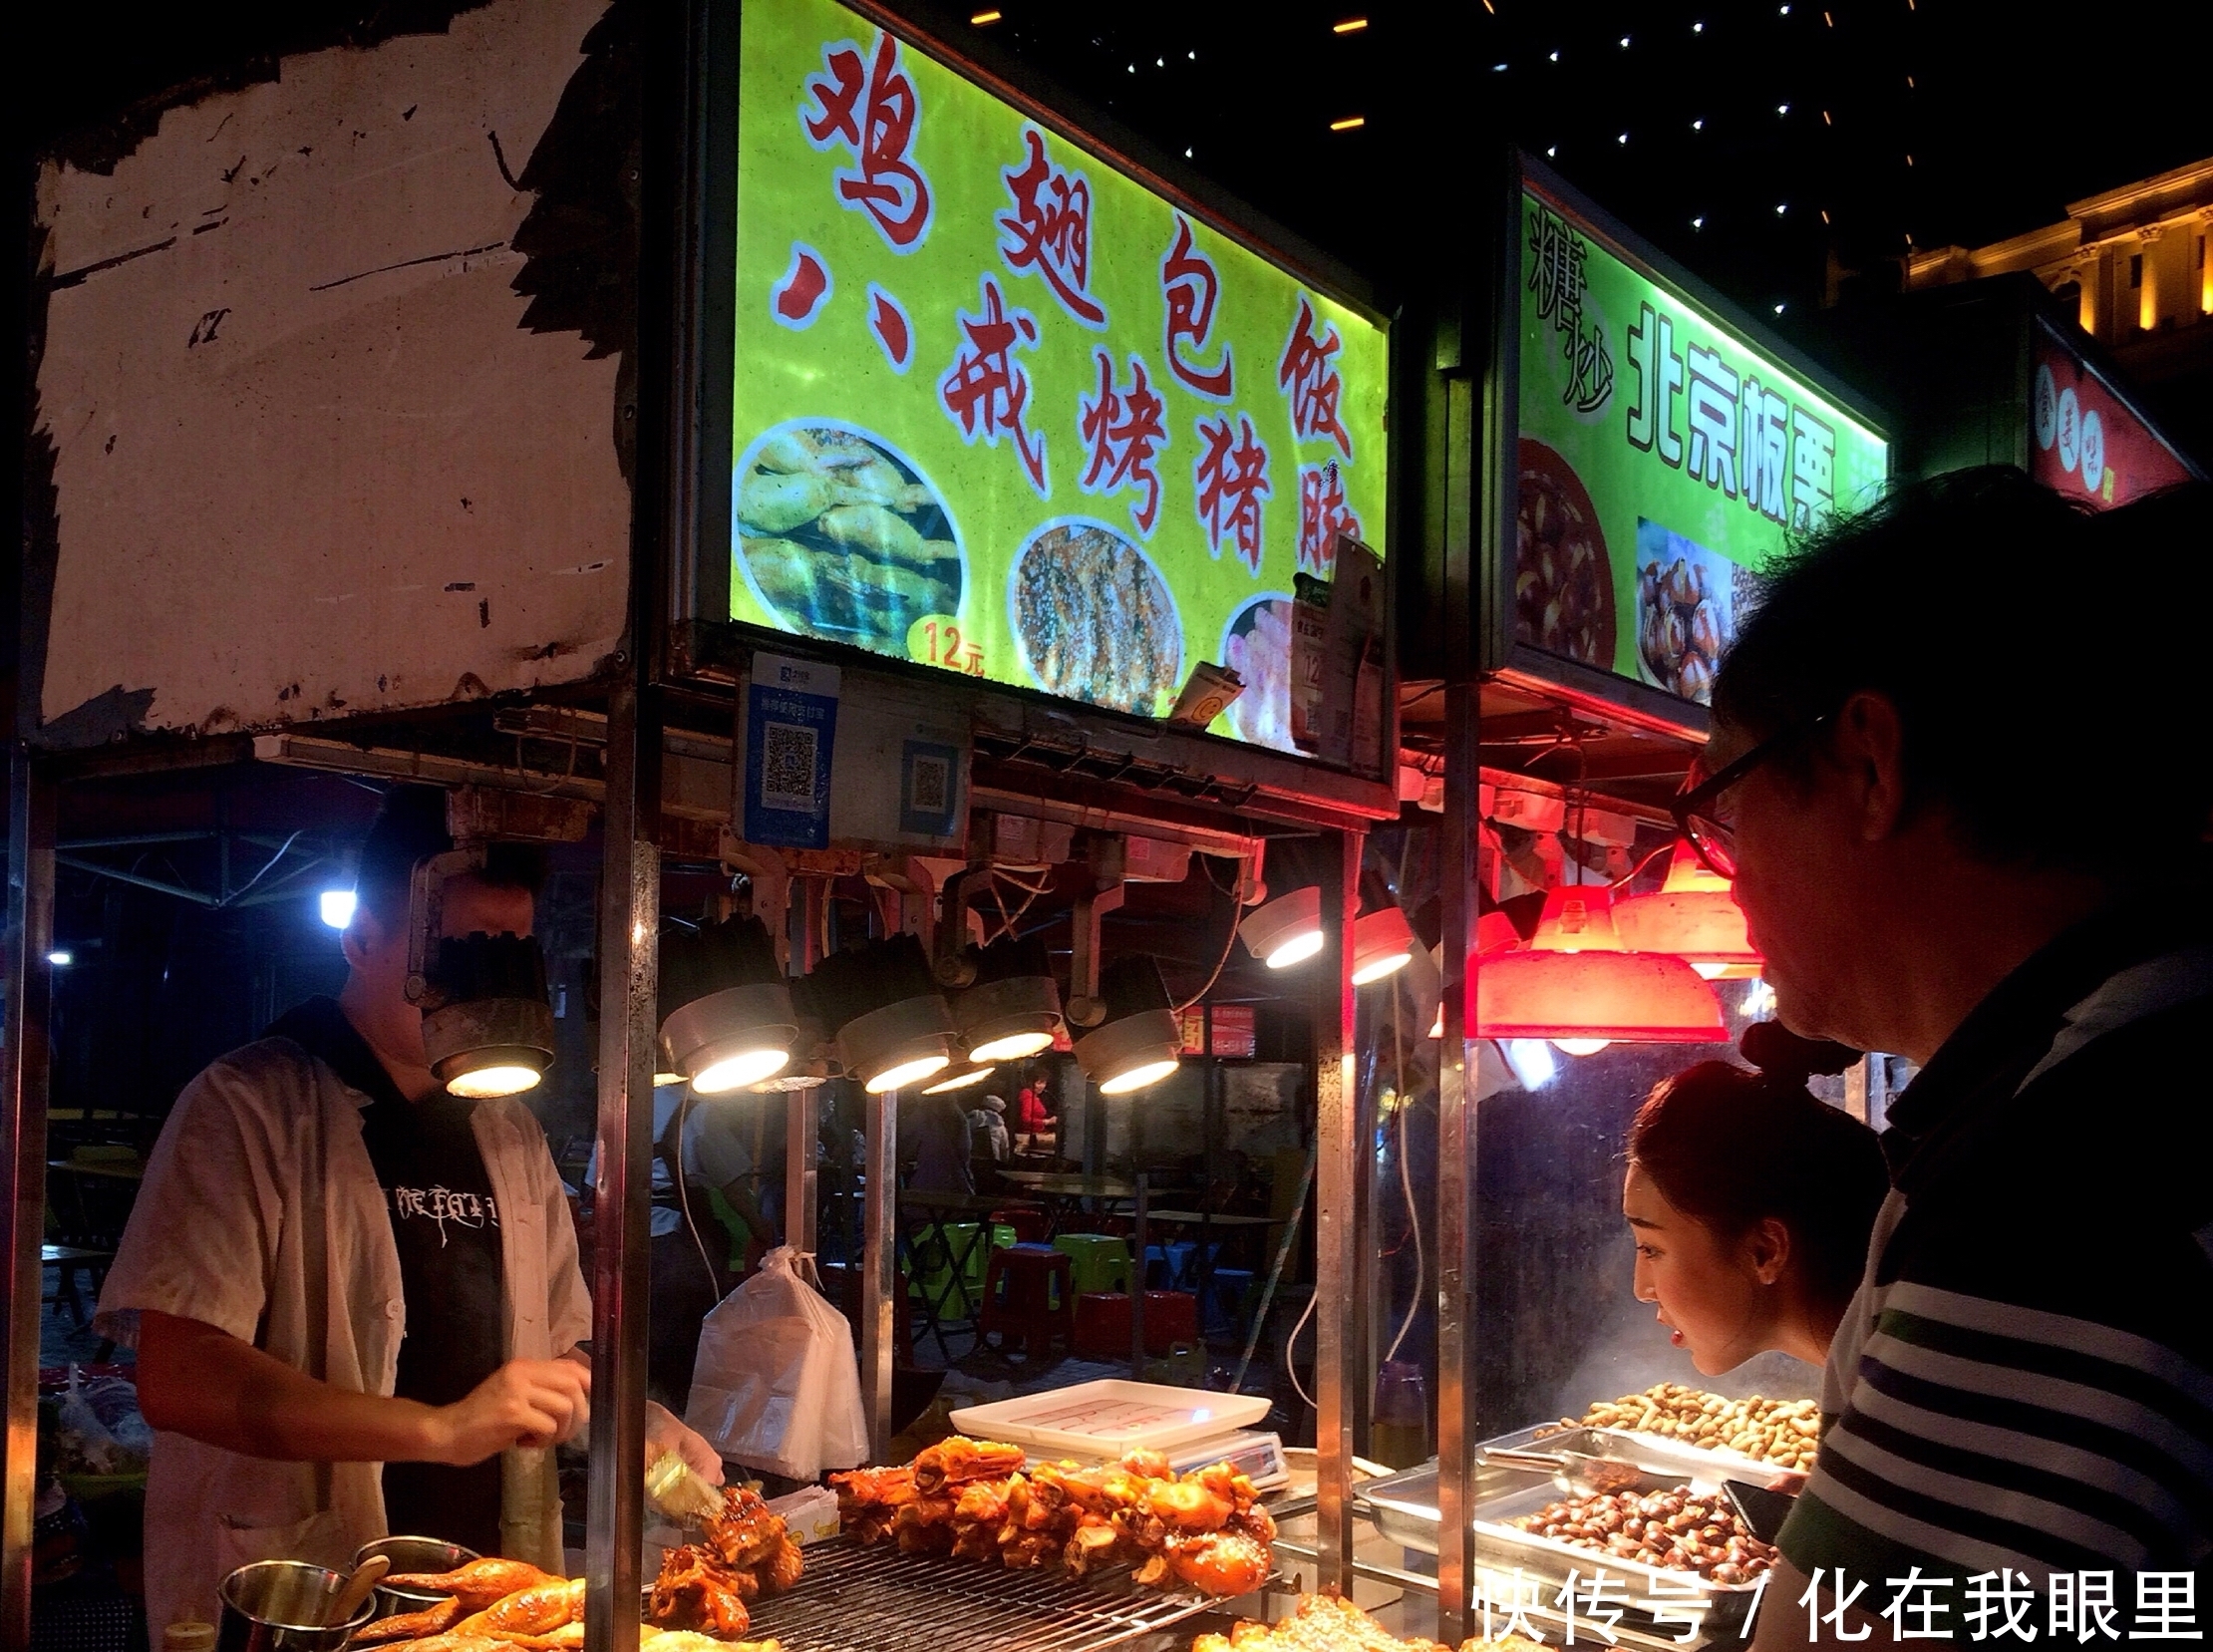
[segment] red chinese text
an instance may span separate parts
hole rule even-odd
[[[1265,447],[1258,442],[1249,416],[1239,415],[1234,432],[1228,417],[1195,422],[1201,449],[1192,466],[1198,518],[1207,533],[1210,552],[1218,558],[1225,540],[1231,542],[1250,568],[1257,571],[1262,556],[1262,504],[1272,491],[1267,477],[1268,457]]]
[[[849,41],[823,50],[825,75],[809,77],[804,86],[814,103],[800,108],[799,117],[808,141],[819,151],[841,142],[851,151],[855,165],[834,173],[837,195],[849,208],[865,210],[894,252],[910,252],[926,237],[931,217],[931,195],[925,176],[909,158],[920,115],[920,104],[911,79],[899,67],[897,41],[880,31],[871,66],[864,65],[860,50]]]
[[[1278,384],[1289,395],[1295,437],[1302,442],[1326,436],[1333,440],[1347,460],[1353,457],[1352,443],[1338,416],[1343,384],[1333,362],[1343,344],[1334,325],[1317,335],[1312,304],[1302,295],[1300,310],[1279,363]]]
[[[1104,349],[1094,353],[1100,377],[1097,400],[1079,399],[1079,437],[1090,449],[1090,463],[1079,484],[1084,491],[1110,495],[1128,486],[1141,494],[1130,505],[1131,519],[1141,534],[1150,536],[1157,518],[1161,490],[1154,457],[1166,440],[1163,399],[1149,385],[1141,358],[1130,357],[1131,383],[1125,388],[1115,387],[1113,358]]]
[[[979,437],[995,448],[1002,434],[1010,436],[1032,484],[1042,496],[1049,496],[1044,432],[1027,433],[1022,421],[1031,386],[1027,374],[1013,356],[1017,349],[1035,349],[1040,334],[1035,318],[1026,311],[1008,309],[996,281],[988,274],[980,278],[982,301],[980,313],[956,312],[964,342],[939,386],[940,402],[972,445]]]
[[[1362,534],[1360,518],[1348,508],[1339,465],[1334,460],[1323,466],[1300,466],[1300,522],[1297,546],[1298,567],[1326,577],[1332,573],[1338,536],[1342,533],[1357,538]]]
[[[1030,156],[1025,165],[1002,172],[1015,209],[997,220],[1004,235],[1000,251],[1010,271],[1019,275],[1035,269],[1071,316],[1087,326],[1100,329],[1106,324],[1106,311],[1088,292],[1092,200],[1088,182],[1082,175],[1054,166],[1048,160],[1043,137],[1033,128],[1025,131]]]
[[[1196,248],[1189,223],[1178,213],[1175,239],[1161,262],[1160,275],[1165,311],[1163,348],[1172,374],[1190,390],[1216,400],[1227,400],[1232,394],[1233,366],[1229,347],[1223,344],[1218,364],[1209,368],[1195,358],[1207,348],[1220,290],[1219,276],[1210,259]],[[1193,354],[1188,359],[1182,352],[1187,344]]]

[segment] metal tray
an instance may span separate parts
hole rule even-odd
[[[1496,1598],[1514,1585],[1514,1573],[1557,1588],[1574,1571],[1587,1581],[1597,1568],[1621,1578],[1631,1595],[1610,1594],[1611,1603],[1623,1606],[1625,1622],[1642,1628],[1652,1620],[1637,1600],[1665,1590],[1668,1604],[1684,1610],[1696,1602],[1686,1591],[1695,1584],[1708,1606],[1700,1631],[1710,1638],[1741,1628],[1760,1583],[1729,1585],[1709,1582],[1682,1570],[1651,1566],[1506,1525],[1503,1521],[1534,1512],[1560,1495],[1547,1474],[1478,1463],[1475,1474],[1475,1552],[1480,1584]],[[1384,1535],[1412,1549],[1433,1554],[1438,1550],[1437,1464],[1433,1462],[1354,1488],[1354,1495]],[[1678,1444],[1601,1430],[1561,1431],[1554,1425],[1544,1444],[1621,1456],[1655,1471],[1691,1475],[1696,1490],[1718,1492],[1722,1481],[1741,1472],[1735,1462],[1714,1463],[1712,1454]],[[1486,1446],[1526,1446],[1537,1431],[1530,1429],[1482,1443]],[[1541,1596],[1549,1606],[1551,1588]]]

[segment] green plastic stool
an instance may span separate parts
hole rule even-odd
[[[1096,1234],[1062,1234],[1053,1240],[1053,1247],[1072,1257],[1073,1287],[1077,1295],[1101,1292],[1128,1291],[1131,1274],[1131,1259],[1126,1241],[1116,1236]]]
[[[941,1313],[957,1303],[951,1257],[977,1238],[979,1223],[947,1223],[932,1232],[931,1241],[917,1248],[915,1259],[920,1265],[912,1274],[909,1294],[931,1305],[933,1311]],[[988,1247],[976,1242],[964,1279],[972,1298],[980,1290],[982,1279],[981,1258]]]

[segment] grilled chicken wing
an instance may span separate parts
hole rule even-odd
[[[352,1637],[351,1646],[368,1646],[391,1642],[415,1640],[441,1634],[451,1629],[468,1614],[469,1609],[463,1600],[457,1597],[417,1611],[395,1615],[370,1623]]]
[[[545,1636],[569,1623],[581,1621],[585,1611],[586,1580],[553,1580],[522,1589],[500,1599],[457,1626],[457,1633]]]
[[[445,1573],[391,1574],[384,1580],[387,1587],[406,1591],[448,1594],[462,1602],[465,1613],[480,1611],[511,1593],[555,1579],[532,1564],[494,1557],[479,1559]]]

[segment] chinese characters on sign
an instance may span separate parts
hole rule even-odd
[[[997,221],[1006,236],[1001,251],[1008,268],[1017,274],[1036,269],[1070,315],[1089,328],[1104,329],[1107,313],[1089,293],[1092,199],[1088,180],[1049,164],[1043,137],[1033,128],[1025,130],[1029,161],[1020,169],[1009,169],[1003,174],[1015,210]]]
[[[1100,376],[1097,399],[1080,403],[1079,435],[1090,450],[1091,461],[1079,485],[1086,491],[1111,495],[1126,487],[1140,491],[1142,497],[1130,505],[1131,518],[1141,534],[1150,536],[1157,518],[1161,489],[1153,457],[1165,440],[1162,399],[1148,386],[1142,359],[1130,357],[1131,384],[1125,389],[1116,389],[1112,356],[1103,349],[1095,354]]]
[[[1584,318],[1584,299],[1587,291],[1586,248],[1582,238],[1559,215],[1539,205],[1531,215],[1529,288],[1536,293],[1538,319],[1551,324],[1570,372],[1562,400],[1582,414],[1602,409],[1612,392],[1615,368],[1601,322]]]
[[[1160,266],[1160,280],[1164,301],[1164,351],[1174,377],[1193,393],[1218,401],[1227,401],[1232,393],[1233,365],[1227,344],[1222,346],[1217,364],[1209,368],[1184,356],[1182,346],[1188,344],[1194,357],[1205,350],[1212,333],[1220,284],[1213,262],[1194,246],[1190,224],[1178,213],[1175,238]]]
[[[997,282],[989,275],[981,276],[982,308],[979,314],[960,313],[959,320],[965,341],[938,390],[946,412],[958,422],[965,440],[972,442],[980,435],[988,446],[996,446],[1002,432],[1010,436],[1030,481],[1041,496],[1048,496],[1045,433],[1026,434],[1022,418],[1029,399],[1029,378],[1011,354],[1018,348],[1035,348],[1040,336],[1035,317],[1022,310],[1007,310]]]
[[[1239,416],[1234,434],[1228,418],[1196,421],[1201,451],[1193,464],[1197,514],[1206,531],[1209,550],[1218,557],[1227,538],[1250,567],[1258,570],[1262,532],[1262,503],[1271,491],[1266,450],[1257,442],[1250,416]]]
[[[824,76],[808,79],[806,89],[816,104],[811,115],[801,114],[807,138],[819,151],[840,143],[850,151],[855,165],[835,173],[837,195],[850,207],[865,211],[894,252],[910,253],[927,237],[931,216],[931,194],[922,173],[909,159],[921,110],[911,78],[898,67],[897,42],[879,30],[872,67],[864,69],[861,51],[850,41],[823,49]]]

